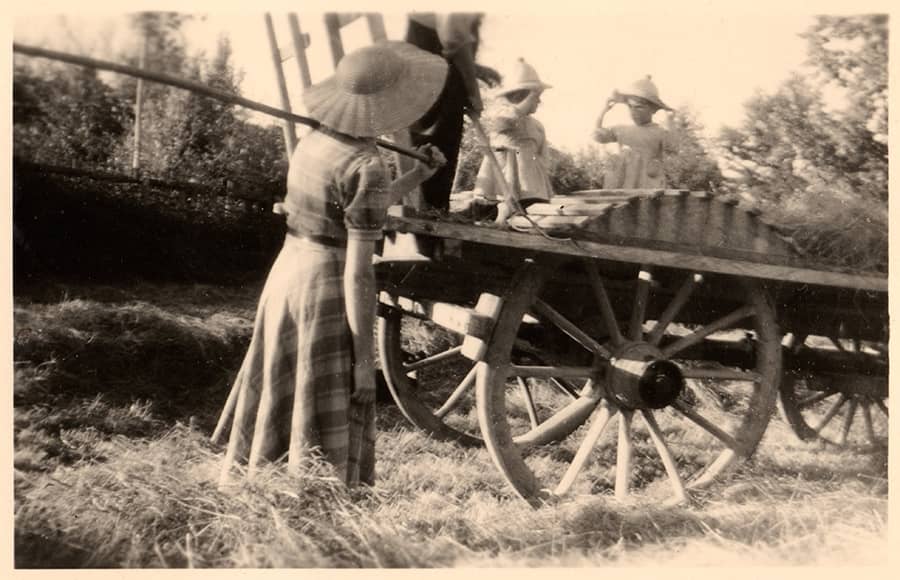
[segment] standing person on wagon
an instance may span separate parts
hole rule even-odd
[[[410,137],[414,145],[430,144],[436,146],[447,160],[446,164],[420,187],[428,208],[447,210],[463,134],[464,122],[464,112],[468,110],[475,115],[480,115],[483,106],[478,79],[482,80],[492,87],[500,83],[500,76],[494,69],[477,64],[475,60],[480,38],[480,28],[483,15],[475,13],[414,13],[409,15],[406,41],[422,49],[445,58],[449,65],[446,83],[435,105],[417,122],[410,127]]]
[[[663,163],[665,149],[668,138],[668,129],[653,122],[653,115],[660,110],[673,111],[659,97],[658,89],[649,76],[637,81],[621,92],[617,91],[608,99],[605,107],[597,121],[593,139],[601,143],[618,143],[620,147],[620,154],[612,170],[604,176],[604,189],[661,189],[667,187]],[[603,127],[604,117],[617,103],[624,103],[628,106],[634,125],[621,125],[608,128]]]
[[[477,176],[474,192],[475,207],[497,205],[496,221],[503,224],[511,214],[513,209],[508,200],[502,199],[503,188],[500,184],[501,179],[508,184],[516,182],[519,188],[519,202],[524,209],[536,202],[548,201],[553,194],[553,189],[549,175],[549,148],[543,124],[533,116],[540,105],[542,93],[551,86],[541,80],[533,66],[519,58],[511,75],[506,76],[511,81],[497,92],[498,112],[486,123],[491,144],[497,154],[497,159],[504,174],[498,174],[487,156],[483,161]]]
[[[374,483],[374,416],[375,380],[373,330],[376,296],[372,258],[376,241],[380,239],[388,207],[435,172],[421,163],[391,183],[388,170],[375,147],[374,137],[407,128],[430,108],[443,87],[447,69],[445,60],[402,42],[383,42],[345,55],[333,76],[305,90],[303,97],[309,114],[323,125],[301,140],[292,155],[284,204],[288,230],[283,247],[269,273],[258,306],[252,340],[234,385],[238,393],[221,482],[226,484],[234,461],[248,462],[248,477],[263,463],[286,458],[289,469],[296,469],[309,453],[318,453],[334,467],[336,476],[350,485]],[[439,164],[444,160],[434,148],[420,148]]]

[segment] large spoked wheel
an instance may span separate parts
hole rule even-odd
[[[476,369],[474,363],[462,353],[465,334],[451,331],[429,319],[436,309],[429,311],[413,301],[391,298],[391,304],[382,304],[377,330],[380,362],[390,392],[402,413],[415,426],[437,439],[455,441],[463,445],[478,446],[483,444],[475,407],[475,389]],[[514,421],[523,421],[524,427],[516,441],[524,445],[542,444],[564,437],[581,424],[579,420],[562,423],[550,421],[557,413],[577,400],[585,382],[570,381],[564,378],[546,377],[541,378],[511,377],[516,385],[516,393],[508,400],[508,409]],[[517,359],[534,363],[546,363],[552,356],[528,341],[527,336],[516,339],[513,350]],[[456,312],[444,317],[459,320],[466,316],[466,309],[449,305],[442,305]],[[581,401],[583,420],[591,410]]]
[[[837,446],[871,451],[886,447],[889,422],[888,408],[887,353],[883,345],[858,341],[850,341],[811,336],[807,337],[790,337],[791,359],[814,362],[826,357],[836,361],[843,373],[816,373],[799,370],[786,372],[781,384],[780,401],[781,414],[798,437],[805,441],[818,441]]]
[[[545,300],[548,271],[533,264],[524,265],[503,305],[483,359],[477,363],[477,405],[482,433],[492,458],[518,495],[535,505],[553,495],[614,492],[617,499],[664,493],[670,483],[675,501],[685,501],[690,488],[704,486],[753,453],[763,435],[774,407],[780,373],[780,339],[771,305],[761,287],[751,281],[733,281],[728,294],[715,293],[715,304],[706,305],[702,291],[703,277],[692,273],[679,274],[662,285],[643,269],[631,286],[630,301],[620,318],[594,262],[583,263],[589,291],[606,331],[570,318]],[[581,427],[560,444],[528,447],[516,443],[516,425],[509,410],[511,392],[520,376],[550,376],[589,381],[576,403],[558,413],[553,421],[559,424],[577,422]],[[524,320],[552,321],[587,353],[587,365],[524,365],[516,360],[514,346]],[[608,426],[617,422],[615,433]]]

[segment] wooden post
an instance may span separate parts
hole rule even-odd
[[[138,78],[136,85],[134,135],[134,147],[132,159],[132,175],[136,177],[140,174],[141,133],[142,117],[143,83],[143,79]],[[147,32],[145,28],[142,32],[142,45],[139,60],[139,66],[141,69],[145,68],[147,55],[148,43]]]
[[[326,13],[324,17],[325,25],[327,33],[334,67],[336,68],[341,59],[343,58],[344,54],[340,33],[341,24],[339,15],[336,13]]]
[[[289,98],[284,73],[282,68],[280,52],[278,47],[271,15],[270,13],[265,13],[265,19],[269,41],[271,53],[275,70],[280,96],[282,109],[289,111],[291,110]],[[290,159],[297,142],[295,128],[292,122],[285,120],[283,124],[283,129],[287,158]]]
[[[382,15],[378,13],[367,13],[366,16],[371,36],[374,42],[380,42],[387,39],[387,35],[383,20]]]
[[[301,82],[304,89],[312,84],[308,61],[306,57],[305,49],[309,46],[309,37],[301,32],[298,18],[296,13],[290,13],[288,17],[292,38],[295,57],[299,68]]]

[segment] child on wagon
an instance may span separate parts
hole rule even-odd
[[[488,208],[488,214],[493,218],[493,205],[497,208],[496,221],[501,224],[511,213],[511,208],[503,198],[504,188],[499,180],[505,180],[509,189],[516,188],[523,208],[538,201],[547,201],[553,193],[548,171],[549,161],[549,150],[543,125],[533,117],[541,102],[541,94],[551,86],[541,81],[535,69],[520,57],[511,77],[511,82],[497,93],[498,111],[487,123],[487,129],[494,155],[503,171],[501,176],[487,157],[482,162],[476,181],[473,197],[473,208]]]
[[[653,122],[653,115],[660,110],[673,111],[659,97],[658,89],[649,76],[634,83],[623,92],[615,91],[608,100],[606,106],[598,119],[593,139],[601,143],[618,143],[620,147],[620,158],[611,171],[605,175],[604,189],[657,189],[667,187],[663,164],[664,148],[669,133],[665,128]],[[608,128],[603,127],[604,117],[615,105],[622,102],[628,105],[634,125],[621,125]]]

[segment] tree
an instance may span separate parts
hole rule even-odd
[[[668,187],[672,188],[702,191],[716,190],[724,180],[717,163],[710,155],[702,137],[703,127],[694,111],[688,107],[680,107],[672,116],[669,128],[669,135],[666,143],[664,161],[664,170]]]
[[[127,106],[107,84],[100,80],[95,69],[64,67],[44,67],[38,76],[27,66],[16,66],[14,73],[14,146],[16,155],[30,160],[59,165],[106,167],[113,162],[113,151],[126,130]]]
[[[885,202],[887,198],[887,32],[885,15],[848,17],[819,17],[807,33],[809,61],[815,73],[806,75],[795,73],[772,95],[758,94],[746,103],[746,117],[740,128],[725,128],[719,138],[731,172],[740,176],[739,186],[758,197],[776,203],[812,190],[826,190],[837,196],[856,197]],[[836,108],[834,95],[843,96],[844,106]],[[825,97],[826,92],[832,96],[830,102]]]

